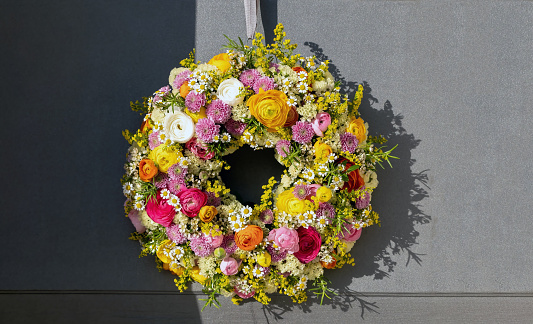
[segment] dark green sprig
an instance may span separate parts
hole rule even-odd
[[[207,281],[202,292],[208,296],[208,298],[206,299],[200,299],[198,300],[205,301],[205,303],[201,311],[202,311],[208,306],[215,306],[217,309],[221,305],[216,298],[218,294],[220,294],[221,289],[220,284],[221,274],[215,274],[212,278],[211,280]]]

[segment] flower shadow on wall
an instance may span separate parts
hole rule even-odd
[[[417,173],[413,172],[413,167],[416,162],[411,156],[411,151],[417,147],[421,140],[417,139],[402,126],[403,115],[394,113],[391,102],[386,100],[382,110],[375,107],[380,103],[371,93],[372,89],[367,82],[363,80],[364,96],[359,110],[363,119],[369,123],[369,135],[383,135],[388,141],[385,145],[389,148],[398,145],[393,154],[401,159],[391,161],[393,168],[385,164],[385,169],[377,168],[379,185],[372,197],[372,207],[380,214],[381,227],[372,226],[364,230],[361,238],[350,252],[355,260],[355,267],[348,266],[334,270],[326,270],[325,274],[332,282],[330,286],[338,294],[331,299],[324,298],[324,304],[347,311],[355,304],[361,308],[361,318],[366,311],[379,313],[377,304],[364,299],[365,295],[349,288],[355,278],[370,276],[376,279],[383,279],[389,276],[398,265],[397,259],[407,253],[406,267],[416,262],[421,267],[424,254],[413,251],[413,246],[417,244],[419,233],[416,229],[417,225],[426,224],[431,221],[431,217],[423,212],[421,203],[423,199],[429,196],[427,182],[428,178],[426,170]],[[330,64],[330,71],[335,78],[341,82],[341,91],[353,99],[358,83],[346,81],[334,64]],[[281,319],[281,315],[293,307],[273,298],[271,305],[263,306],[265,316]],[[319,61],[329,60],[317,43],[304,42]],[[305,312],[311,312],[310,306],[320,300],[309,295],[309,301],[299,305]]]

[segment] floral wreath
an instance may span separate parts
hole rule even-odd
[[[267,294],[277,292],[288,295],[297,303],[307,300],[306,289],[310,283],[315,287],[311,290],[322,299],[333,291],[328,288],[323,269],[332,269],[355,263],[349,252],[365,227],[380,223],[370,204],[372,193],[377,186],[376,165],[395,157],[375,144],[385,143],[384,137],[368,136],[368,126],[359,115],[358,109],[363,95],[363,87],[359,85],[353,100],[341,95],[339,85],[328,71],[328,62],[317,62],[315,57],[303,57],[292,52],[298,46],[287,39],[282,24],[276,26],[274,43],[264,46],[262,34],[257,33],[250,46],[228,39],[227,52],[215,56],[207,63],[195,62],[193,52],[170,72],[169,84],[155,92],[153,96],[131,104],[132,109],[145,115],[142,125],[135,135],[126,130],[122,133],[131,145],[127,154],[126,172],[121,181],[126,198],[125,211],[136,229],[129,239],[140,241],[143,248],[141,255],[155,254],[158,268],[168,270],[177,276],[174,283],[182,292],[192,280],[201,283],[207,296],[206,305],[218,305],[217,294],[231,297],[235,303],[251,297],[266,305],[270,300]],[[278,183],[273,176],[263,188],[264,192],[259,203],[249,207],[239,202],[221,180],[220,171],[230,167],[222,158],[246,144],[255,149],[273,148],[276,159],[286,167]]]

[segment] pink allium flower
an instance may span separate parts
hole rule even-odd
[[[237,250],[237,246],[234,240],[234,235],[232,234],[227,234],[229,235],[225,235],[221,245],[219,246],[225,249],[227,255],[231,255],[232,254]]]
[[[179,89],[182,85],[184,82],[188,81],[188,78],[189,76],[192,72],[188,70],[185,70],[178,74],[173,82],[173,85],[174,89]]]
[[[290,154],[291,150],[290,145],[290,141],[286,140],[279,140],[276,144],[276,150],[279,155],[285,158],[286,157]]]
[[[204,94],[202,93],[198,93],[195,91],[190,91],[187,95],[185,99],[185,104],[188,109],[193,113],[196,113],[200,111],[200,108],[206,104],[206,98]]]
[[[169,179],[167,186],[167,188],[172,194],[177,195],[181,190],[186,189],[186,184],[184,179],[180,178],[176,179]]]
[[[197,237],[191,238],[190,243],[191,250],[198,256],[202,257],[206,257],[213,253],[214,249],[207,241],[204,236],[199,236],[201,237]]]
[[[259,216],[260,220],[265,224],[272,224],[272,223],[274,219],[273,212],[271,209],[267,209],[263,211],[262,211]]]
[[[168,227],[172,222],[176,213],[174,207],[168,204],[168,201],[160,197],[160,191],[158,191],[155,198],[148,199],[146,206],[146,211],[149,217],[155,222],[164,226],[164,227]]]
[[[363,209],[368,207],[370,203],[371,197],[370,193],[369,192],[365,192],[365,193],[362,197],[358,198],[356,198],[356,204],[355,204],[357,209]],[[362,190],[365,188],[364,186],[360,189]]]
[[[313,118],[312,124],[313,130],[317,136],[321,137],[324,136],[323,132],[327,131],[327,127],[331,124],[331,119],[330,115],[326,112],[321,112],[317,114],[317,115],[314,120]]]
[[[201,118],[196,125],[196,134],[198,139],[205,143],[209,143],[213,142],[215,136],[219,134],[220,129],[220,125],[216,125],[211,119],[205,118]]]
[[[292,126],[292,130],[293,134],[292,139],[297,142],[301,144],[304,144],[309,143],[315,134],[313,130],[313,127],[311,123],[303,121],[299,121],[294,125]]]
[[[187,175],[188,171],[188,169],[181,166],[180,164],[176,163],[169,168],[167,173],[171,179],[182,179]]]
[[[213,236],[204,234],[206,242],[208,242],[213,249],[217,248],[218,247],[222,244],[224,237],[223,235]]]
[[[231,107],[227,104],[220,100],[214,100],[212,103],[207,106],[207,117],[215,122],[215,123],[222,124],[226,123],[230,117],[231,113]]]
[[[287,255],[287,251],[282,251],[278,249],[275,249],[273,246],[269,245],[268,244],[267,249],[268,251],[271,256],[271,262],[278,262],[285,259]]]
[[[199,158],[205,161],[210,159],[214,157],[214,152],[209,151],[207,147],[204,143],[200,142],[198,142],[196,137],[194,137],[186,143],[186,148]]]
[[[362,232],[362,228],[357,229],[351,224],[346,224],[342,231],[337,236],[338,238],[343,239],[348,242],[352,242],[358,240],[360,237]]]
[[[134,226],[136,230],[136,232],[140,233],[144,233],[146,230],[146,228],[142,225],[138,211],[134,209],[133,209],[129,212],[128,217]]]
[[[166,228],[166,233],[169,239],[173,242],[177,244],[182,244],[186,243],[187,239],[186,237],[181,231],[180,225],[176,224],[172,224],[172,225]]]
[[[222,273],[229,276],[237,274],[239,270],[239,267],[241,263],[241,261],[237,261],[237,260],[231,257],[226,257],[221,261],[220,266]]]
[[[207,201],[206,205],[217,207],[221,204],[221,199],[220,197],[216,197],[214,193],[212,192],[206,192],[207,196]]]
[[[326,202],[320,204],[319,207],[316,212],[317,217],[325,217],[331,219],[332,219],[335,217],[336,213],[335,208],[330,203]]]
[[[171,91],[171,88],[168,86],[164,86],[158,90],[153,98],[153,101],[156,102],[161,101],[163,97]]]
[[[260,76],[260,75],[258,71],[254,69],[249,69],[251,70],[247,70],[243,71],[239,78],[239,79],[243,84],[244,86],[251,87],[253,86],[255,82]]]
[[[189,217],[193,217],[197,216],[200,210],[206,203],[207,199],[207,195],[202,191],[196,188],[191,188],[189,189],[181,190],[177,195],[180,200],[181,209],[183,213]]]
[[[155,186],[159,189],[163,189],[167,187],[169,178],[167,174],[162,172],[159,172],[153,179],[155,183]]]
[[[303,200],[312,193],[308,185],[296,185],[293,191],[294,196],[301,200]]]
[[[269,241],[273,241],[280,249],[280,250],[289,252],[294,253],[299,250],[299,238],[297,230],[290,229],[286,227],[281,227],[270,231],[268,238]]]
[[[348,132],[343,133],[345,134],[340,135],[341,145],[341,150],[344,151],[351,153],[354,153],[359,143],[359,142],[356,136]]]
[[[309,263],[316,258],[320,250],[321,246],[321,237],[319,233],[311,226],[307,228],[301,227],[297,230],[299,241],[299,249],[294,255],[299,261],[305,264]]]
[[[153,150],[157,147],[162,144],[160,140],[159,139],[159,132],[152,132],[149,136],[149,146],[151,150]]]
[[[271,78],[266,76],[264,76],[259,78],[254,82],[253,89],[255,93],[259,93],[259,89],[263,89],[264,91],[273,90],[275,87],[274,79]]]
[[[235,136],[239,136],[242,135],[247,126],[245,123],[231,119],[229,119],[225,124],[225,126],[229,133]]]

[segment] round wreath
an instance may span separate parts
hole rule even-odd
[[[137,230],[130,237],[143,245],[141,256],[155,254],[158,268],[168,270],[179,277],[174,282],[182,292],[193,279],[203,285],[208,296],[206,305],[217,304],[216,294],[233,297],[234,302],[252,297],[264,304],[270,302],[269,293],[280,292],[299,302],[307,300],[306,289],[310,283],[316,287],[312,290],[323,298],[329,291],[323,269],[339,268],[354,261],[349,252],[365,227],[379,223],[378,214],[372,210],[370,203],[372,192],[377,186],[376,165],[389,160],[391,150],[385,152],[375,145],[384,143],[384,138],[368,136],[368,126],[357,112],[364,92],[360,84],[352,101],[340,93],[340,88],[328,70],[328,62],[317,62],[316,57],[303,57],[292,52],[298,46],[285,39],[283,25],[276,26],[274,43],[264,46],[262,34],[256,34],[250,47],[228,39],[227,52],[215,56],[207,63],[195,62],[194,52],[170,72],[169,83],[141,102],[131,103],[132,109],[145,115],[142,125],[135,135],[126,130],[123,135],[130,142],[122,185],[126,197],[125,212]],[[248,207],[239,202],[221,180],[220,171],[230,167],[222,158],[246,144],[255,149],[273,148],[276,159],[286,167],[278,183],[273,176],[264,187],[260,203]]]

